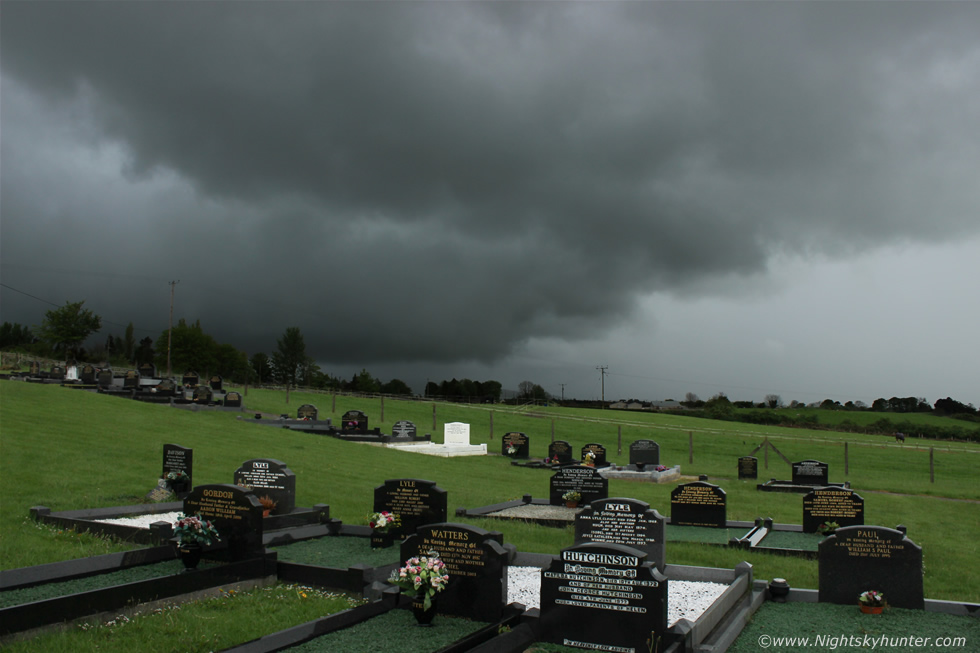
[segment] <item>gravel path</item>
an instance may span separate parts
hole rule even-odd
[[[173,524],[183,513],[179,512],[157,513],[125,518],[115,518],[96,520],[95,521],[135,527],[149,529],[150,524],[161,521]]]

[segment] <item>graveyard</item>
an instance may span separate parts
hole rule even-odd
[[[979,645],[980,572],[977,565],[980,506],[975,474],[980,445],[956,442],[886,442],[880,437],[715,422],[681,417],[535,407],[531,414],[500,406],[470,406],[293,392],[289,406],[275,390],[220,389],[241,396],[242,406],[221,410],[191,410],[94,392],[68,392],[57,385],[0,381],[1,554],[3,621],[45,626],[78,613],[64,595],[87,590],[112,613],[129,582],[126,599],[164,614],[172,627],[141,631],[143,650],[163,650],[175,623],[193,622],[185,650],[319,650],[526,650],[580,650],[600,645],[610,650],[684,650],[684,646],[731,646],[730,650],[759,650],[746,624],[789,609],[811,611],[787,620],[842,622],[835,609],[857,613],[856,594],[875,587],[891,598],[886,623],[942,628]],[[168,518],[148,528],[92,524],[98,519],[186,510],[216,516],[227,540],[205,552],[201,569],[185,574],[174,557]],[[385,580],[399,565],[430,550],[440,550],[452,580],[437,600],[435,627],[418,630],[402,597]],[[82,650],[115,639],[125,651],[125,627],[104,625],[97,623],[3,641],[14,650]],[[722,587],[703,614],[669,624],[667,609],[684,584],[702,582]],[[431,456],[388,445],[391,437],[442,445],[449,424],[453,440],[465,424],[470,445],[484,445],[484,455]],[[526,611],[501,599],[509,568],[540,572],[539,606]],[[389,545],[375,549],[365,515],[383,509],[403,515]],[[331,421],[352,437],[301,428],[266,428],[267,415],[307,424]],[[512,508],[558,511],[555,518],[498,518],[492,513]],[[167,471],[187,471],[187,482],[165,496]],[[36,585],[35,601],[63,600],[50,610],[14,596]],[[363,643],[378,629],[402,632],[389,642]],[[785,578],[790,600],[784,603],[769,583]],[[770,480],[798,487],[797,491],[759,491]],[[66,586],[44,595],[43,587],[63,577]],[[815,531],[831,520],[840,529],[826,536]],[[644,614],[650,631],[636,632],[636,614]],[[582,504],[570,508],[563,497],[575,490]],[[263,517],[262,497],[274,504]],[[33,574],[45,582],[17,580]]]

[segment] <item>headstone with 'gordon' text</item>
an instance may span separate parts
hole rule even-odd
[[[643,551],[622,545],[589,543],[578,545],[562,550],[557,560],[542,572],[540,610],[540,622],[547,641],[572,648],[620,653],[632,653],[661,650],[663,637],[667,629],[668,586],[666,577],[657,570]]]

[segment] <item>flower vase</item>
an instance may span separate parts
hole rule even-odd
[[[436,612],[435,597],[432,597],[430,606],[427,611],[424,607],[424,595],[413,597],[411,607],[418,626],[430,626],[435,616]]]
[[[578,506],[578,502],[574,501],[566,501],[566,507],[571,508],[575,508]]]
[[[394,541],[394,537],[392,533],[388,532],[382,532],[372,531],[370,542],[372,549],[385,548],[391,547]]]
[[[178,545],[177,552],[186,570],[196,569],[201,559],[203,552],[201,545],[192,541],[191,543],[182,543]]]
[[[883,611],[883,606],[873,606],[862,604],[861,603],[860,608],[862,613],[867,614],[881,614]]]

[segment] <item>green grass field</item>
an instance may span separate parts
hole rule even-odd
[[[42,527],[27,517],[30,506],[45,505],[55,511],[132,504],[153,487],[161,471],[162,445],[170,442],[194,448],[194,483],[230,483],[238,465],[251,458],[275,458],[287,463],[297,478],[297,505],[330,504],[332,516],[359,525],[372,507],[373,488],[390,478],[412,477],[433,480],[448,492],[449,512],[524,496],[547,497],[549,472],[514,467],[502,456],[441,459],[257,425],[249,418],[257,411],[293,414],[303,402],[318,406],[321,418],[337,418],[348,409],[361,409],[385,433],[396,420],[408,419],[441,443],[443,423],[459,421],[471,424],[471,442],[487,442],[489,451],[499,454],[501,436],[510,430],[528,433],[533,457],[544,457],[553,433],[577,449],[590,441],[605,444],[611,462],[627,464],[629,443],[639,438],[658,441],[663,464],[681,464],[684,476],[706,475],[727,492],[728,519],[774,518],[778,522],[801,523],[802,495],[758,492],[754,482],[736,480],[736,461],[768,438],[789,460],[816,459],[829,463],[831,482],[848,481],[865,500],[866,523],[892,527],[904,523],[910,538],[924,548],[926,598],[980,602],[980,569],[976,564],[980,531],[980,444],[913,440],[901,445],[880,436],[749,425],[665,415],[536,407],[531,415],[500,406],[435,405],[435,429],[432,403],[385,400],[383,421],[381,400],[293,392],[288,407],[283,392],[249,389],[243,420],[234,413],[186,411],[45,385],[0,380],[0,568],[6,569],[128,549],[129,544]],[[731,568],[744,559],[753,564],[757,578],[785,577],[793,587],[817,588],[817,562],[688,543],[670,542],[667,549],[667,563]],[[553,553],[573,543],[572,529],[552,529],[502,521],[464,520],[500,532],[521,551]],[[668,515],[671,486],[611,479],[610,496],[633,497]],[[760,483],[768,478],[789,479],[791,467],[770,451],[767,471],[760,450]],[[929,446],[934,447],[935,483],[929,481]],[[845,475],[845,441],[849,468]]]

